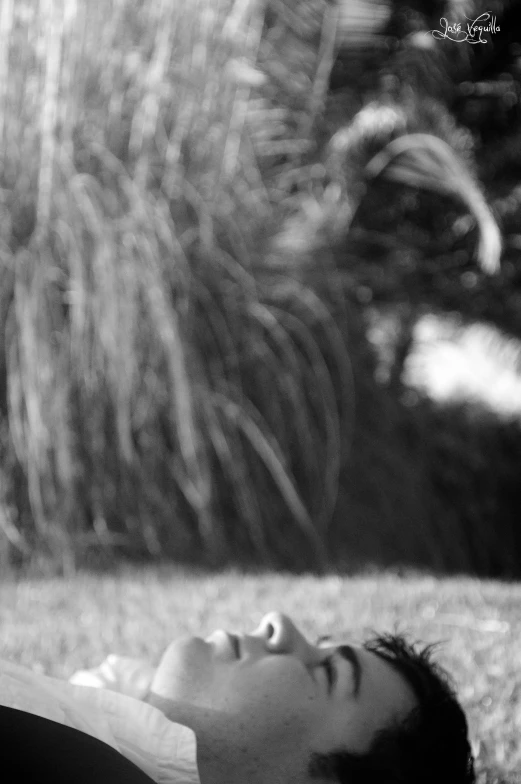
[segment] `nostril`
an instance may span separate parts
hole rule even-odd
[[[275,629],[272,623],[268,623],[266,628],[268,639],[270,639],[274,636],[275,632]]]
[[[317,638],[315,645],[316,643],[317,647],[326,642],[330,642],[332,639],[331,635],[322,635]]]

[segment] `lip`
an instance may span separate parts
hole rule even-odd
[[[219,629],[206,639],[206,642],[211,644],[219,657],[224,657],[225,659],[236,660],[241,658],[241,647],[239,637],[236,635]]]

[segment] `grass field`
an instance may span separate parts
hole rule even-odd
[[[357,641],[373,630],[409,631],[411,637],[428,642],[440,641],[439,660],[453,673],[461,698],[469,716],[474,749],[478,759],[480,782],[518,784],[521,764],[521,586],[467,579],[440,580],[423,576],[369,575],[348,579],[332,576],[325,579],[266,574],[250,576],[232,572],[216,575],[196,574],[165,568],[121,571],[116,576],[81,574],[71,580],[33,578],[2,583],[0,611],[0,655],[51,675],[68,678],[78,668],[97,665],[110,651],[156,661],[165,645],[174,637],[188,633],[209,633],[216,628],[252,631],[266,611],[277,609],[292,615],[304,632],[312,636],[331,632]]]

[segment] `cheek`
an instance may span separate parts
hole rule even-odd
[[[245,663],[241,669],[232,671],[221,682],[222,688],[215,693],[213,707],[199,727],[198,742],[202,771],[211,769],[219,761],[225,770],[231,765],[242,772],[241,782],[258,781],[259,769],[266,771],[266,781],[281,781],[281,771],[287,771],[284,781],[303,781],[321,706],[316,687],[303,667],[293,668],[281,659]],[[210,772],[206,780],[212,781]]]
[[[265,661],[258,663],[249,670],[245,667],[234,681],[233,687],[227,692],[228,709],[256,728],[256,732],[271,736],[275,735],[302,734],[311,725],[318,710],[317,690],[310,677],[303,668],[290,662]]]

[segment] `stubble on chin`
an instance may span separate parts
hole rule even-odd
[[[224,732],[216,731],[216,724],[213,725],[209,733],[197,733],[197,758],[201,784],[308,784],[308,767],[299,750],[295,748],[295,753],[290,755],[273,753],[273,749],[268,742],[264,749],[256,741],[253,748],[247,737],[241,737],[241,722],[231,718]]]

